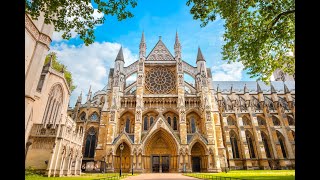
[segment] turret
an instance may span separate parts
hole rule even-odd
[[[197,60],[196,59],[197,68],[197,72],[196,79],[198,87],[199,88],[203,86],[207,86],[206,79],[207,81],[207,75],[206,66],[205,61],[206,63],[204,56],[202,54],[200,47],[198,47]]]
[[[120,87],[120,91],[122,91],[122,86],[124,83],[124,73],[123,75],[124,63],[125,63],[123,54],[122,45],[115,60],[114,69],[114,75],[113,73],[114,81],[114,85],[112,86],[116,87]]]
[[[244,90],[244,97],[246,101],[250,100],[249,91],[249,90],[246,85],[245,83]]]
[[[87,98],[86,102],[91,101],[92,92],[91,91],[91,84],[88,92],[87,97]]]

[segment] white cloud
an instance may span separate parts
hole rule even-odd
[[[57,42],[64,41],[62,40],[66,41],[62,38],[63,31],[58,32],[54,31],[52,37],[52,41]],[[98,9],[94,9],[94,11],[92,15],[94,18],[95,19],[102,18],[104,15],[104,13],[98,12]],[[71,32],[71,37],[70,39],[77,37],[78,35],[75,31],[75,29],[72,29]],[[68,20],[71,20],[75,17],[67,17]],[[88,6],[93,7],[91,3],[88,4],[90,5]],[[100,26],[103,24],[98,24],[96,26]],[[80,20],[82,19],[81,17]],[[95,28],[97,27],[93,27]]]
[[[81,91],[83,92],[83,104],[86,99],[86,95],[91,84],[93,93],[97,91],[102,89],[107,83],[108,72],[110,67],[114,68],[114,61],[117,55],[121,45],[117,43],[104,42],[100,43],[96,42],[88,46],[82,45],[76,46],[72,45],[68,45],[64,43],[60,43],[52,46],[50,51],[53,51],[57,53],[57,57],[60,62],[67,66],[67,68],[72,74],[74,83],[77,87],[72,94],[70,98],[70,106],[74,106],[77,98]],[[137,55],[132,54],[130,50],[123,47],[123,52],[126,66],[138,59]]]
[[[242,71],[244,67],[242,63],[240,62],[237,62],[229,64],[225,63],[224,63],[220,65],[212,67],[212,79],[215,81],[240,81],[242,77]]]

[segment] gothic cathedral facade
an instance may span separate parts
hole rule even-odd
[[[181,45],[176,33],[173,56],[160,38],[150,53],[146,56],[146,46],[144,34],[142,34],[139,50],[139,59],[126,67],[122,47],[115,60],[114,68],[110,69],[106,87],[92,95],[90,88],[85,104],[81,104],[82,94],[78,99],[75,107],[68,109],[68,113],[76,122],[78,127],[84,132],[83,148],[82,171],[120,172],[120,167],[123,172],[194,172],[220,172],[226,169],[294,169],[295,165],[295,122],[295,102],[294,81],[272,81],[270,85],[253,81],[213,81],[211,70],[206,65],[206,61],[200,49],[198,51],[195,67],[184,61],[181,55]],[[185,73],[194,78],[194,83],[190,83],[185,80]],[[129,82],[128,77],[136,76],[136,80]]]

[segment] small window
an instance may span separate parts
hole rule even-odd
[[[150,126],[153,124],[154,118],[152,117],[150,117]]]
[[[173,130],[177,130],[177,117],[174,117],[173,120]]]
[[[144,129],[145,131],[148,130],[148,117],[146,115],[144,118]]]
[[[227,124],[230,125],[228,126],[235,125],[235,123],[234,119],[230,116],[228,116],[227,120]]]
[[[245,116],[242,117],[243,123],[243,125],[248,126],[252,125],[251,124],[250,120]]]
[[[167,120],[170,126],[171,126],[171,117],[168,117]]]

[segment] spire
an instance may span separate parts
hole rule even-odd
[[[257,83],[257,92],[259,93],[263,93],[263,91],[262,91],[260,86],[258,82]]]
[[[178,32],[176,31],[175,43],[175,47],[176,45],[180,45],[179,37],[178,36]]]
[[[232,93],[236,91],[233,89],[233,84],[231,84],[231,91],[230,92]]]
[[[89,91],[87,95],[87,101],[91,100],[91,94],[92,96],[91,88],[91,84],[89,90]]]
[[[245,83],[244,89],[244,93],[249,93],[249,91]]]
[[[144,32],[143,30],[141,40],[140,44],[145,43],[145,39]]]
[[[120,61],[124,61],[123,53],[122,46],[121,47],[119,51],[115,61],[120,60]]]
[[[196,62],[201,61],[205,61],[205,60],[202,54],[200,47],[198,47],[198,51],[197,58]]]
[[[50,54],[50,57],[49,62],[44,66],[51,67],[53,59],[53,54]]]
[[[290,91],[286,85],[285,83],[284,86],[284,92],[285,94],[290,93]]]
[[[82,90],[79,96],[78,95],[77,103],[81,103],[82,99]]]
[[[218,83],[217,89],[217,93],[220,93],[221,91],[219,87],[219,85]]]
[[[176,30],[175,44],[174,45],[175,57],[179,59],[180,58],[181,60],[181,46],[179,40],[177,31]]]
[[[146,53],[146,46],[144,32],[143,30],[141,40],[139,47],[139,59],[143,59],[145,57]]]
[[[277,93],[277,92],[272,84],[271,85],[271,93]]]

